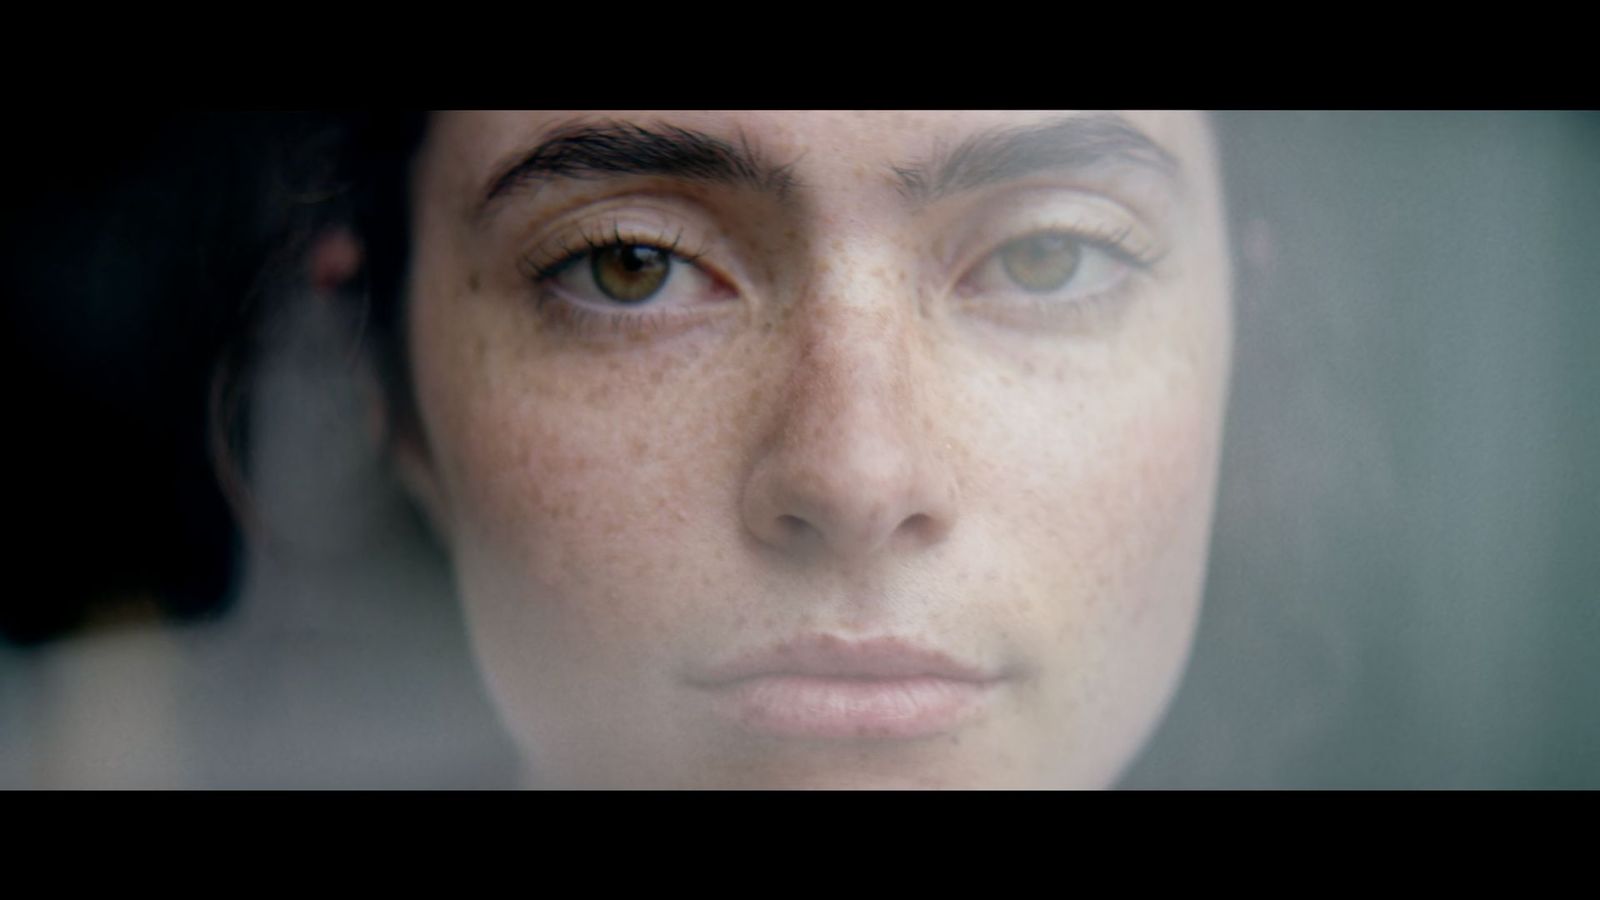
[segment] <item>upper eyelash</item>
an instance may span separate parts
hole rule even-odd
[[[1019,240],[1039,234],[1062,234],[1077,242],[1109,253],[1119,261],[1141,270],[1147,270],[1158,264],[1166,253],[1153,248],[1140,249],[1132,245],[1129,239],[1136,229],[1126,225],[1114,230],[1080,226],[1072,227],[1047,227],[1028,232],[1009,239],[996,247],[996,251],[1012,241]]]
[[[669,240],[653,237],[635,237],[624,234],[620,224],[612,222],[609,236],[597,229],[579,231],[577,245],[563,241],[554,251],[532,254],[523,261],[525,276],[537,283],[548,281],[582,258],[607,248],[626,245],[648,247],[661,251],[690,264],[697,264],[706,254],[684,249],[681,229]],[[1080,243],[1106,252],[1121,262],[1143,271],[1153,268],[1166,254],[1161,250],[1136,248],[1129,240],[1135,229],[1131,226],[1109,229],[1080,225],[1039,228],[1016,235],[997,245],[985,258],[1010,242],[1039,234],[1054,233],[1063,234]]]

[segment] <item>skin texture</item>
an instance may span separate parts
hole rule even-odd
[[[1119,164],[1041,173],[923,203],[911,201],[891,167],[928,159],[977,131],[1060,120],[1064,113],[467,113],[436,116],[415,164],[408,331],[423,437],[399,449],[402,474],[449,550],[485,679],[539,786],[1090,787],[1112,784],[1160,717],[1185,663],[1200,602],[1230,354],[1229,271],[1215,160],[1205,120],[1193,114],[1129,113],[1125,119],[1177,160],[1177,179]],[[719,712],[698,679],[719,663],[797,637],[898,638],[998,674],[975,713],[932,736],[789,737],[753,730]],[[554,130],[576,121],[676,125],[747,144],[794,176],[787,193],[654,176],[555,179],[483,203],[487,184]],[[576,318],[569,290],[588,290],[586,260],[541,283],[530,270],[585,235],[651,237],[700,257],[673,265],[678,291],[663,308],[589,306]],[[1091,294],[1041,299],[1015,287],[993,251],[1043,226],[1120,233],[1159,259],[1143,269],[1095,251]]]

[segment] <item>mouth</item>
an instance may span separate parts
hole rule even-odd
[[[954,731],[978,716],[1004,678],[1003,673],[960,661],[940,651],[893,637],[858,641],[821,635],[780,644],[715,667],[690,682],[711,694],[713,711],[745,730],[777,737],[835,739],[905,739],[936,736]]]

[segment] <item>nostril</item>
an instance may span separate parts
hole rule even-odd
[[[802,443],[790,443],[792,427],[778,435],[785,440],[763,450],[744,485],[738,502],[747,535],[775,550],[812,561],[827,553],[853,564],[882,553],[912,553],[947,539],[955,518],[954,482],[917,434],[883,434],[873,428],[855,425],[829,439],[807,435]]]
[[[895,527],[887,529],[892,503],[875,501],[867,511],[807,514],[782,513],[761,518],[765,525],[755,533],[771,545],[796,553],[808,553],[824,543],[843,555],[853,556],[874,552],[886,543],[898,543],[902,540],[917,546],[941,542],[949,531],[947,519],[936,513],[914,513],[901,519]]]
[[[936,539],[939,535],[939,526],[933,517],[922,513],[915,513],[901,523],[900,529],[920,540],[927,540]]]
[[[804,517],[791,514],[782,514],[773,519],[773,543],[784,548],[789,552],[799,554],[809,554],[817,545],[821,534],[810,520]]]

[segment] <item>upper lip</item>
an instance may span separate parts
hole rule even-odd
[[[739,656],[711,667],[693,681],[705,685],[723,685],[759,677],[797,676],[868,679],[903,679],[927,677],[976,682],[996,681],[999,675],[980,666],[960,661],[947,653],[895,637],[852,639],[828,635],[811,635],[791,640]]]

